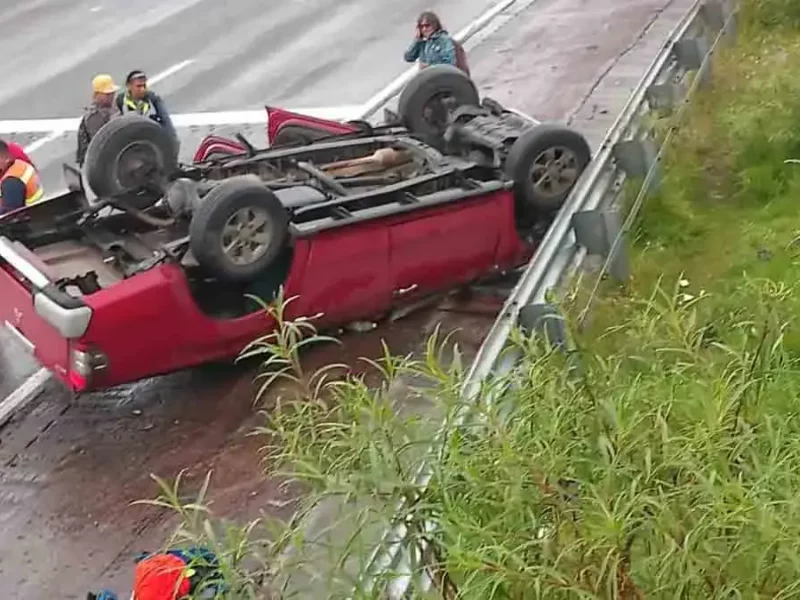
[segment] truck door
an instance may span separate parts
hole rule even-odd
[[[313,322],[319,326],[331,324],[342,325],[352,321],[371,319],[380,316],[389,310],[391,305],[391,279],[389,274],[388,253],[389,234],[386,227],[375,221],[361,224],[320,231],[308,238],[309,249],[301,283],[296,292],[300,297],[297,302],[304,315],[323,314]]]
[[[390,226],[389,256],[393,283],[393,305],[398,307],[409,304],[429,294],[466,284],[492,269],[499,236],[497,211],[490,197],[478,197],[472,200],[457,202],[423,211],[406,213],[405,220]]]

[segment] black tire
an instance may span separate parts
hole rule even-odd
[[[401,92],[398,103],[398,111],[404,125],[413,134],[441,140],[446,129],[441,118],[438,123],[431,123],[426,113],[429,103],[438,95],[449,95],[447,109],[451,111],[460,106],[467,105],[479,106],[480,98],[474,82],[462,70],[450,65],[434,65],[423,68],[414,78],[412,78]]]
[[[199,264],[221,279],[232,282],[243,283],[251,282],[273,263],[283,249],[288,233],[289,215],[275,194],[249,175],[228,179],[212,189],[206,196],[192,217],[189,230],[191,251]],[[267,237],[258,253],[247,262],[237,262],[223,250],[226,239],[225,226],[236,214],[248,209],[266,217]]]
[[[172,138],[162,126],[149,118],[132,114],[113,118],[100,129],[92,139],[88,147],[84,166],[87,181],[93,192],[99,197],[124,197],[128,200],[135,198],[136,208],[143,209],[157,201],[166,184],[168,176],[177,169],[177,158]],[[153,189],[151,193],[133,195],[143,188]],[[127,151],[133,151],[135,155],[124,156]],[[137,169],[143,165],[142,169],[137,174]]]
[[[553,214],[560,209],[583,171],[591,159],[591,151],[587,141],[580,133],[563,126],[552,124],[540,124],[524,132],[512,145],[505,162],[504,169],[507,175],[514,181],[517,205],[525,216],[545,216]],[[550,159],[567,162],[561,166],[564,177],[554,182],[548,181],[558,184],[549,188],[544,185],[538,186],[534,184],[534,167],[539,170],[543,161]]]
[[[319,139],[331,135],[326,132],[308,127],[296,125],[288,125],[279,129],[272,142],[271,147],[300,146],[310,144]]]

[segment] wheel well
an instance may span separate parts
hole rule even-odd
[[[262,277],[253,282],[245,284],[231,284],[227,282],[221,282],[199,266],[187,270],[187,277],[191,294],[197,307],[205,314],[213,318],[224,319],[239,318],[261,310],[262,305],[247,296],[254,296],[265,302],[271,302],[277,298],[280,287],[285,284],[291,269],[294,253],[291,244],[287,244],[283,251],[264,272]]]

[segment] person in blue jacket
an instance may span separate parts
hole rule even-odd
[[[405,53],[404,58],[406,62],[412,63],[419,60],[423,67],[428,65],[445,64],[457,66],[457,46],[454,40],[443,27],[439,18],[434,12],[426,11],[421,14],[417,21],[416,37]]]

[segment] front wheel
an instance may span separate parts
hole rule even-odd
[[[212,189],[202,201],[193,216],[190,226],[190,247],[199,264],[220,278],[231,282],[248,283],[258,279],[283,251],[288,233],[289,221],[288,213],[274,193],[259,182],[247,176],[228,179]]]
[[[506,159],[504,169],[507,175],[513,180],[517,205],[525,216],[550,216],[559,210],[591,159],[591,151],[587,141],[582,135],[567,127],[551,124],[540,124],[524,132],[513,144]]]

